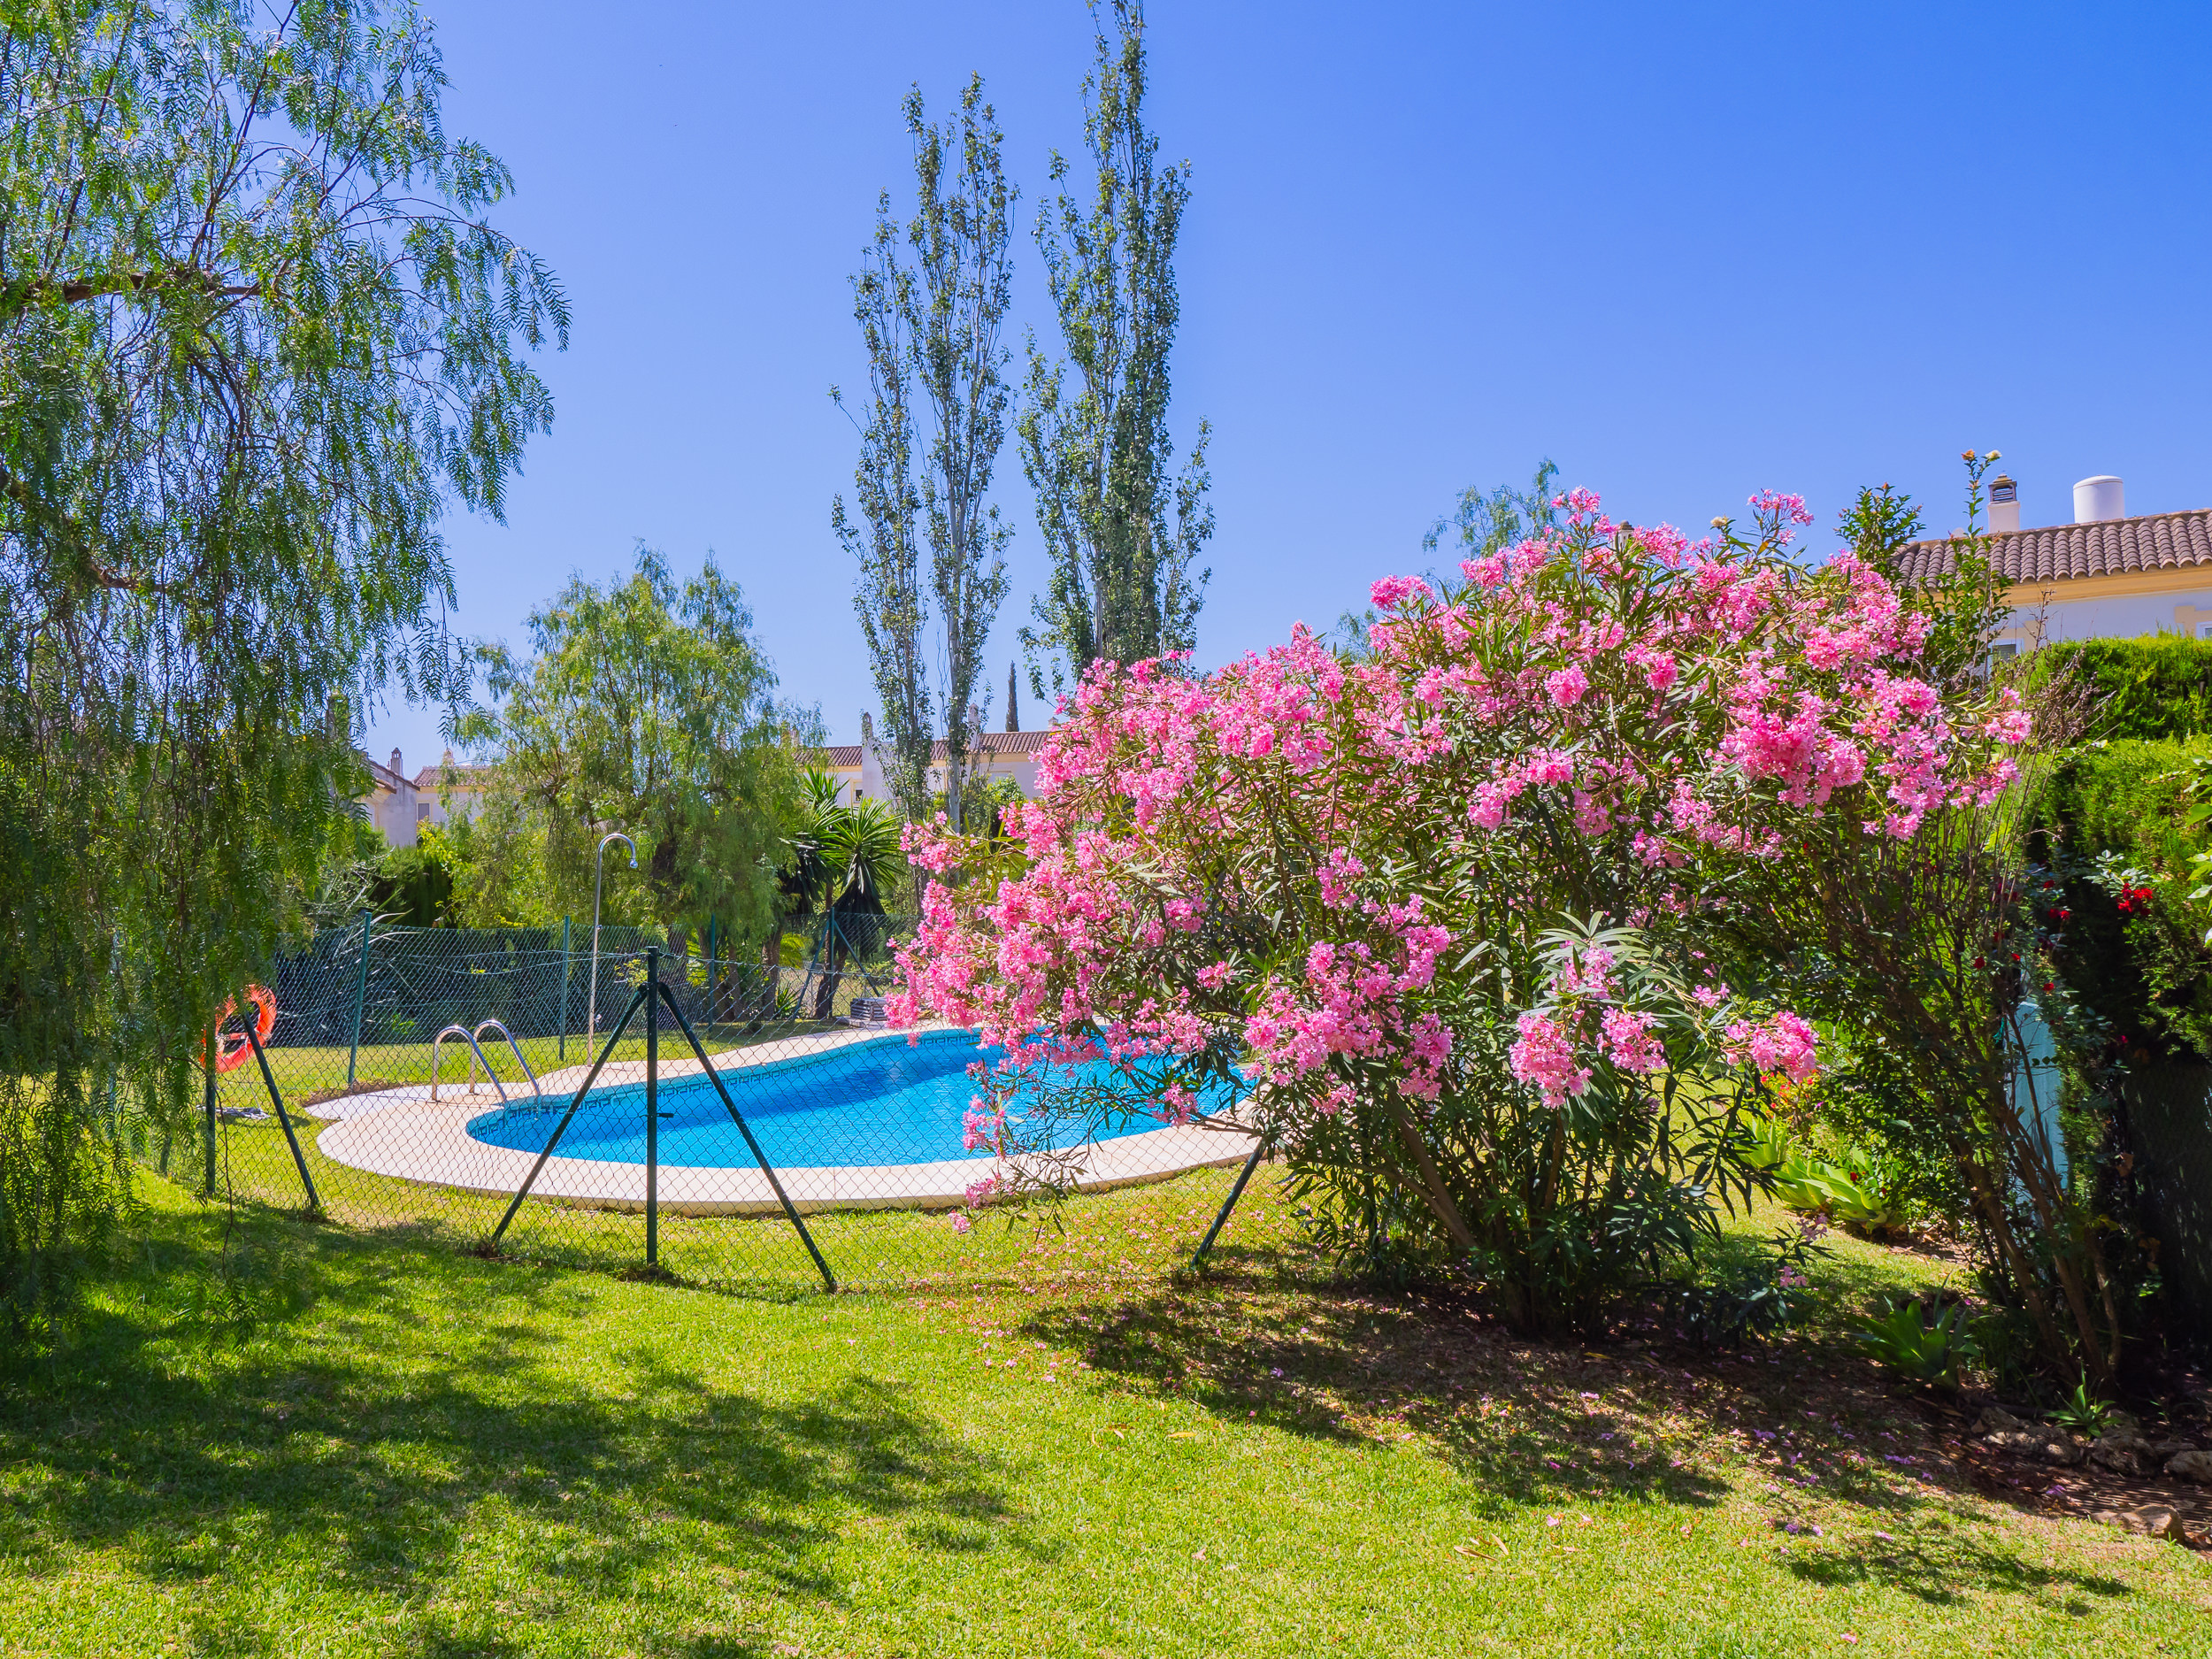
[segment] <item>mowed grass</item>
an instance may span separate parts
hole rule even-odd
[[[1934,1419],[1844,1351],[1840,1312],[1925,1279],[1924,1259],[1846,1242],[1825,1267],[1824,1323],[1755,1360],[1711,1362],[1658,1343],[1559,1348],[1517,1340],[1462,1305],[1332,1287],[1285,1226],[1279,1193],[1257,1182],[1205,1281],[1101,1263],[1008,1286],[765,1301],[499,1261],[242,1210],[235,1218],[156,1186],[152,1242],[97,1294],[92,1325],[67,1354],[8,1378],[0,1413],[0,1649],[11,1654],[557,1655],[1403,1655],[2190,1654],[2212,1644],[2212,1580],[2204,1561],[2167,1544],[1991,1505],[1960,1487]],[[1096,1237],[1180,1234],[1194,1202],[1180,1183],[1119,1194]],[[223,1258],[244,1304],[208,1292]]]

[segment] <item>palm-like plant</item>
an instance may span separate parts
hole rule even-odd
[[[884,900],[905,871],[907,862],[902,846],[902,821],[881,802],[866,799],[837,810],[838,818],[825,827],[819,856],[834,873],[835,890],[831,908],[845,913],[880,915],[886,910]]]
[[[851,925],[856,918],[886,914],[885,898],[903,874],[907,864],[901,845],[902,820],[879,802],[866,799],[842,805],[837,799],[839,783],[832,774],[815,768],[801,779],[802,820],[790,842],[792,855],[780,878],[783,890],[795,907],[825,907],[830,918],[827,943],[829,964],[817,994],[815,1017],[826,1018],[850,952]]]

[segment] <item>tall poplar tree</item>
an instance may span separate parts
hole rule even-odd
[[[956,111],[941,127],[929,124],[918,88],[909,94],[902,109],[914,149],[918,207],[901,234],[891,218],[887,193],[879,199],[875,242],[856,285],[856,312],[870,357],[872,403],[855,484],[863,526],[853,523],[840,497],[833,507],[833,526],[861,566],[856,597],[898,768],[893,787],[910,818],[926,814],[931,692],[922,656],[928,617],[918,579],[918,518],[931,554],[930,587],[941,627],[936,688],[943,716],[945,806],[956,827],[963,822],[970,764],[987,700],[980,654],[1008,587],[1002,552],[1013,533],[989,500],[993,473],[1004,441],[1010,394],[1003,375],[1011,355],[1001,342],[1011,290],[1010,227],[1014,193],[1002,174],[1001,133],[976,75],[963,91]],[[915,465],[918,424],[922,465]]]
[[[855,312],[869,361],[870,396],[855,479],[856,522],[841,494],[832,503],[832,529],[858,567],[854,599],[883,717],[886,783],[901,811],[909,820],[926,818],[929,801],[927,777],[932,744],[931,701],[926,639],[929,609],[921,585],[916,526],[921,495],[914,477],[910,329],[912,280],[898,256],[899,233],[887,190],[879,196],[874,239],[853,282]],[[833,387],[831,396],[843,408],[842,394]]]
[[[1194,566],[1214,526],[1205,458],[1210,429],[1205,422],[1179,472],[1168,426],[1171,355],[1180,312],[1172,258],[1189,188],[1188,162],[1162,167],[1143,108],[1147,78],[1142,0],[1106,0],[1115,33],[1095,32],[1095,70],[1086,81],[1086,144],[1094,174],[1087,204],[1063,189],[1040,213],[1036,233],[1065,360],[1054,360],[1031,341],[1026,402],[1018,429],[1052,571],[1045,592],[1032,602],[1036,627],[1022,631],[1036,694],[1044,695],[1044,666],[1078,675],[1101,657],[1125,663],[1192,649],[1208,572]],[[1056,151],[1049,176],[1064,188],[1071,168]]]

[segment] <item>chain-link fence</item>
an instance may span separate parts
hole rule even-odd
[[[2134,1177],[2141,1198],[2145,1222],[2158,1240],[2161,1278],[2200,1332],[2212,1328],[2212,1067],[2185,1066],[2129,1073],[2121,1085]]]
[[[618,1269],[650,1261],[691,1283],[782,1293],[806,1287],[1042,1278],[1079,1265],[1068,1230],[982,1225],[971,1191],[1002,1169],[970,1144],[971,1064],[991,1058],[967,1032],[889,1033],[881,1022],[900,918],[822,915],[802,921],[741,958],[718,954],[718,939],[624,928],[584,926],[480,931],[357,926],[320,934],[312,950],[277,962],[216,1039],[200,1122],[144,1149],[165,1174],[211,1193],[528,1259]],[[1175,1248],[1187,1258],[1248,1175],[1255,1142],[1236,1125],[1234,1098],[1209,1101],[1193,1122],[1173,1123],[1132,1086],[1128,1108],[1095,1137],[1057,1149],[1055,1177],[1104,1216],[1158,1182],[1175,1181]],[[1115,1227],[1094,1230],[1090,1264],[1113,1268]]]

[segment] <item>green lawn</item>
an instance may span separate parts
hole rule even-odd
[[[2193,1654],[2212,1647],[2212,1572],[2176,1547],[1992,1505],[1959,1489],[1927,1418],[1816,1329],[1760,1361],[1708,1363],[1635,1343],[1598,1353],[1523,1343],[1460,1309],[1331,1288],[1301,1252],[1273,1189],[1257,1183],[1202,1285],[1158,1274],[1206,1203],[1191,1180],[1085,1201],[1022,1286],[766,1301],[500,1261],[242,1210],[235,1222],[156,1184],[153,1242],[102,1291],[79,1347],[7,1385],[0,1412],[0,1650],[10,1654],[534,1655],[1401,1655]],[[1826,1325],[1845,1309],[1927,1276],[1923,1259],[1845,1241],[1826,1271]],[[217,1258],[233,1262],[236,1297],[210,1292]]]

